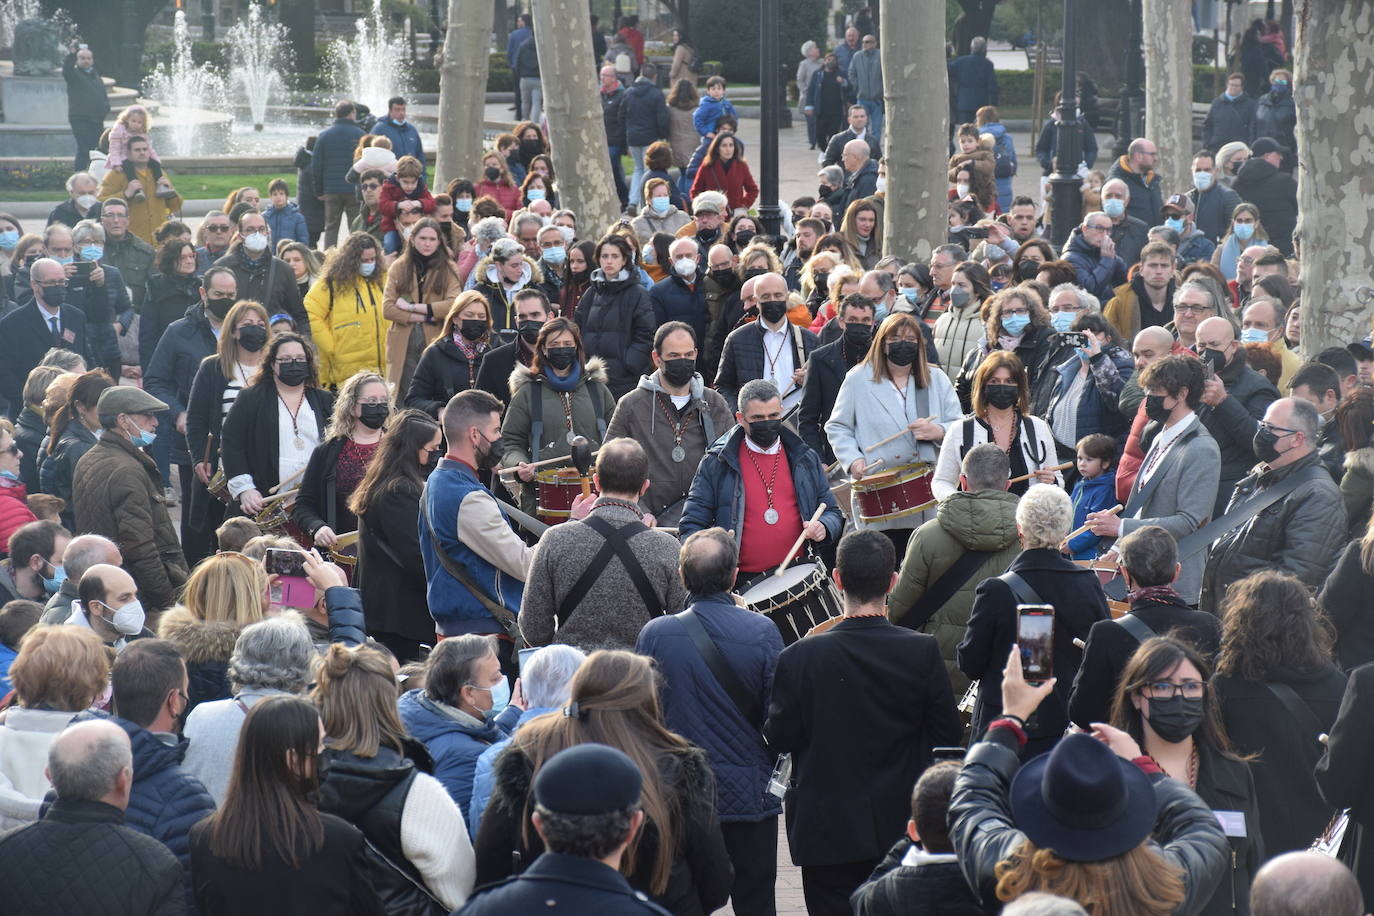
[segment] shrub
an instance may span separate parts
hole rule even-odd
[[[759,77],[759,29],[758,4],[742,4],[735,0],[696,0],[691,4],[689,33],[698,46],[697,50],[703,60],[720,61],[723,75],[729,80],[756,83]],[[795,73],[801,44],[808,39],[820,40],[823,34],[828,3],[824,0],[790,0],[781,4],[782,14],[778,23],[780,60],[791,73]]]

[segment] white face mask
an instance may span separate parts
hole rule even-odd
[[[692,277],[696,272],[697,265],[695,259],[688,257],[682,257],[674,261],[673,266],[676,273],[680,276],[686,278]]]
[[[970,186],[967,184],[961,183],[956,185],[956,193],[957,197],[962,198],[969,194]]]
[[[887,184],[887,180],[886,176],[878,176],[876,180],[876,191],[881,193],[886,191]]]
[[[113,611],[113,617],[108,617],[103,614],[96,614],[104,621],[118,632],[124,635],[135,635],[142,631],[145,620],[145,611],[140,601],[136,599],[116,609],[111,608],[103,602],[99,602],[101,607]]]
[[[265,233],[258,232],[244,236],[244,245],[250,252],[259,253],[267,249],[269,242]]]
[[[97,203],[98,199],[96,195],[92,194],[83,194],[77,196],[75,199],[76,204],[84,210],[88,210]]]

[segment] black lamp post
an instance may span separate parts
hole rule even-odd
[[[1074,228],[1080,223],[1082,206],[1081,181],[1077,173],[1082,157],[1076,84],[1077,0],[1064,0],[1064,37],[1061,100],[1058,110],[1059,120],[1056,126],[1054,172],[1050,179],[1052,188],[1052,239],[1056,250],[1061,248]]]
[[[1143,19],[1142,0],[1130,0],[1130,20],[1128,36],[1125,82],[1116,127],[1117,138],[1113,154],[1118,157],[1125,154],[1130,141],[1144,134],[1144,99]]]
[[[779,159],[778,146],[780,73],[778,39],[778,12],[779,0],[760,0],[760,179],[759,214],[764,233],[775,236],[780,233],[782,225],[782,213],[779,203]]]

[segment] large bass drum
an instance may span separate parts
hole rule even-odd
[[[750,609],[765,615],[778,627],[785,646],[797,641],[816,626],[843,613],[841,597],[822,563],[804,562],[786,568],[780,576],[770,575],[747,590],[741,597]]]

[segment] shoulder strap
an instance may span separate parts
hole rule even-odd
[[[510,633],[517,624],[517,618],[514,612],[487,596],[477,585],[465,567],[446,553],[437,539],[430,515],[426,486],[421,495],[421,518],[430,537],[435,554],[442,568],[470,592],[497,621]]]
[[[761,727],[763,719],[761,705],[758,698],[750,692],[733,669],[729,666],[691,607],[675,615],[681,623],[713,676],[730,697],[740,713],[751,726]]]
[[[544,426],[544,391],[542,381],[537,375],[531,382],[531,398],[530,413],[531,417],[530,458],[531,463],[537,462],[540,457],[540,448]]]
[[[973,446],[974,427],[977,421],[974,414],[969,414],[964,418],[963,427],[963,440],[960,452],[961,463]]]
[[[1117,623],[1130,634],[1139,644],[1157,636],[1156,632],[1139,618],[1133,614],[1128,613],[1116,619]]]
[[[1316,742],[1318,738],[1325,730],[1309,706],[1289,684],[1270,681],[1263,684],[1285,708],[1289,715],[1294,719],[1309,741]]]
[[[649,530],[640,522],[636,521],[618,528],[602,518],[590,515],[580,522],[603,536],[603,544],[566,596],[560,602],[556,613],[561,628],[575,613],[592,586],[601,575],[612,556],[619,558],[651,616],[660,616],[664,611],[664,603],[657,595],[628,543],[630,538],[642,531]]]
[[[1303,481],[1297,474],[1291,474],[1276,486],[1267,488],[1181,540],[1178,552],[1180,562],[1205,549],[1214,541],[1245,523],[1268,507],[1293,491]]]
[[[1020,604],[1046,604],[1039,594],[1016,572],[1010,570],[997,577],[1009,587]]]
[[[933,615],[945,605],[962,586],[966,584],[982,565],[995,552],[970,550],[963,553],[924,593],[897,623],[914,630],[920,629]]]

